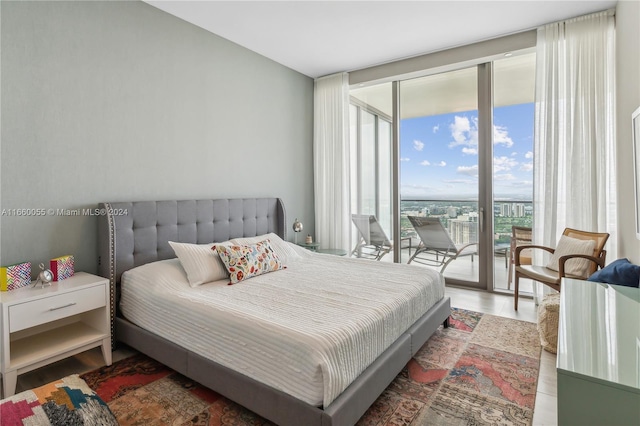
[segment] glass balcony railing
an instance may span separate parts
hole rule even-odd
[[[477,241],[478,205],[476,201],[411,199],[413,200],[401,200],[401,237],[418,237],[406,216],[439,217],[450,234],[454,243],[463,244]],[[533,207],[531,201],[495,200],[494,205],[494,239],[496,244],[505,244],[509,243],[513,226],[524,226],[531,227],[533,222]]]
[[[464,244],[477,241],[478,207],[477,201],[471,200],[440,200],[412,199],[410,200],[401,200],[401,236],[403,240],[411,239],[413,248],[420,242],[419,237],[406,216],[439,217],[453,240],[457,244]],[[512,226],[521,226],[532,227],[533,221],[533,206],[531,200],[495,200],[493,209],[494,235],[494,289],[511,290],[508,278],[508,258],[509,254],[508,249],[512,232]],[[461,258],[450,265],[445,275],[454,278],[472,281],[477,278],[477,264],[468,259]],[[531,284],[523,281],[521,289],[524,293],[529,292]],[[409,255],[402,252],[402,259],[405,263]]]

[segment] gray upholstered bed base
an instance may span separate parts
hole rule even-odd
[[[221,394],[279,425],[315,425],[322,426],[353,425],[391,382],[413,356],[442,323],[447,326],[451,307],[449,298],[442,299],[411,327],[346,389],[337,399],[323,409],[305,403],[289,395],[187,350],[139,327],[114,313],[121,273],[131,268],[152,261],[174,257],[167,241],[205,243],[274,232],[285,238],[285,214],[281,199],[267,199],[202,200],[120,203],[104,203],[99,206],[107,210],[107,214],[99,220],[99,267],[101,275],[110,279],[112,291],[112,313],[115,341],[122,342]]]

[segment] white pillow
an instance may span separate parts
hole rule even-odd
[[[295,250],[301,248],[285,241],[276,234],[274,233],[270,233],[264,235],[253,237],[231,239],[232,244],[245,245],[251,245],[269,239],[271,247],[276,254],[284,263],[288,263],[293,260],[303,257]]]
[[[563,256],[573,254],[582,254],[592,256],[595,246],[595,240],[582,240],[562,235],[553,254],[546,267],[555,271],[559,270],[559,259]],[[579,258],[568,260],[565,264],[565,274],[569,274],[575,276],[586,277],[588,269],[592,262],[586,259]]]
[[[197,244],[181,243],[169,241],[170,245],[173,249],[187,275],[188,280],[191,287],[196,287],[205,283],[224,279],[228,278],[228,271],[216,251],[212,250],[213,243],[209,244]],[[228,242],[223,243],[215,243],[218,244],[228,244]]]

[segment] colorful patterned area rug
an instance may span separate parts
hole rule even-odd
[[[0,401],[0,426],[27,426],[48,425],[71,426],[118,426],[116,419],[108,407],[88,386],[78,375],[74,374],[34,389],[24,391],[4,399]]]
[[[530,425],[532,421],[541,351],[536,324],[453,308],[450,327],[446,329],[440,327],[359,421],[357,425],[454,425]],[[137,355],[81,376],[108,405],[121,425],[244,425],[259,426],[272,424],[248,410],[160,364],[142,355]]]

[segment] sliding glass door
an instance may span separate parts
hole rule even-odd
[[[458,247],[476,243],[475,252],[467,249],[468,254],[450,263],[443,272],[449,282],[460,281],[473,286],[479,286],[479,266],[481,262],[477,248],[479,233],[478,174],[479,170],[478,153],[478,72],[476,67],[463,69],[400,82],[400,216],[402,237],[411,238],[415,246],[421,241],[428,245],[433,243],[427,240],[449,238]],[[442,254],[432,252],[420,255],[413,260],[438,267],[444,258]],[[437,218],[442,227],[416,227],[416,219],[411,222],[409,216],[415,218]],[[410,260],[410,253],[403,253],[403,262]]]
[[[426,243],[427,236],[421,233],[415,218],[428,222],[437,219],[441,226],[442,238],[448,239],[457,247],[472,245],[462,256],[448,264],[443,273],[449,283],[488,289],[510,290],[508,274],[512,273],[510,240],[513,226],[532,226],[533,138],[533,90],[535,66],[535,53],[505,57],[470,67],[393,82],[351,89],[352,212],[376,215],[387,235],[394,240],[396,261],[407,263],[415,254],[416,246]],[[431,253],[435,258],[430,267],[442,268],[442,253]]]

